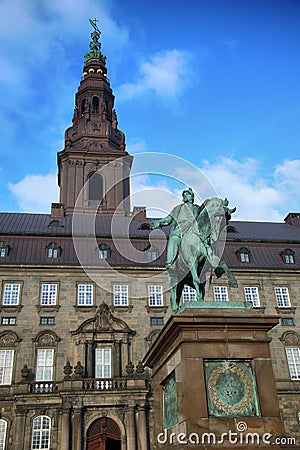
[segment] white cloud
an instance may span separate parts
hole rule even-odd
[[[168,98],[176,98],[189,81],[192,74],[190,67],[191,54],[189,52],[175,49],[160,52],[150,56],[147,61],[140,62],[140,77],[134,82],[129,82],[120,86],[118,90],[118,100],[130,99],[147,93],[152,92],[161,97]]]
[[[15,196],[22,212],[33,212],[46,213],[50,211],[51,202],[58,202],[58,195],[57,178],[56,174],[48,174],[46,175],[26,175],[22,180],[15,184],[9,182],[8,188]]]
[[[146,150],[146,145],[145,141],[139,138],[133,138],[127,143],[126,148],[127,146],[126,150],[131,154],[143,152]]]
[[[205,160],[199,170],[177,168],[176,175],[178,180],[188,179],[199,199],[210,197],[212,191],[209,185],[213,186],[215,193],[220,197],[229,199],[231,207],[236,206],[238,211],[233,215],[233,220],[267,221],[275,221],[282,222],[288,212],[300,211],[300,193],[299,189],[300,169],[300,160],[286,160],[275,168],[266,178],[263,168],[257,160],[250,158],[242,161],[226,158],[221,158],[213,164]],[[143,205],[165,212],[162,216],[169,212],[173,207],[181,201],[181,191],[170,186],[167,179],[165,184],[161,181],[155,184],[145,177],[135,179],[133,191],[138,193]],[[205,177],[209,183],[204,183]]]

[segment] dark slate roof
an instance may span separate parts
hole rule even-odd
[[[12,263],[39,264],[79,264],[77,254],[74,248],[72,229],[72,215],[57,219],[48,214],[0,213],[0,240],[11,247],[8,257],[0,258],[0,265]],[[231,221],[228,228],[234,228],[235,232],[228,231],[226,246],[224,253],[224,258],[230,268],[253,269],[273,268],[283,270],[300,269],[300,227],[286,223]],[[93,217],[89,215],[84,215],[77,221],[79,233],[83,237],[94,236],[96,229],[96,237],[91,239],[84,239],[80,261],[89,264],[101,265],[98,255],[97,244],[106,243],[111,249],[112,253],[109,263],[113,265],[145,265],[149,266],[145,250],[149,244],[149,230],[142,230],[140,226],[146,223],[150,224],[153,219],[138,220],[131,217],[98,215],[95,222]],[[48,259],[46,249],[51,242],[57,243],[62,249],[61,257],[56,259]],[[158,260],[149,265],[153,266],[163,266],[165,262],[165,251],[163,251],[166,241],[161,237],[154,243],[162,253]],[[285,264],[281,252],[290,247],[295,252],[295,264]],[[245,263],[240,262],[238,253],[241,247],[247,247],[250,251],[250,263]],[[49,226],[52,220],[60,220],[61,226]],[[138,250],[139,256],[137,259],[134,250]],[[168,235],[168,227],[163,229]]]

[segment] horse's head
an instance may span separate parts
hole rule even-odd
[[[224,200],[220,198],[215,197],[205,201],[204,203],[206,214],[207,219],[209,223],[207,225],[210,229],[210,242],[213,243],[218,241],[220,234],[221,230],[225,227],[232,213],[235,212],[236,208],[230,209],[228,206],[229,203],[226,197]]]

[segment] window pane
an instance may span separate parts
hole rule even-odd
[[[127,306],[128,304],[128,285],[114,285],[113,290],[115,291],[113,292],[114,298],[114,305],[117,306]]]
[[[290,307],[290,301],[289,297],[288,288],[284,287],[276,287],[275,289],[275,293],[278,307]]]
[[[3,385],[10,385],[12,380],[13,361],[14,357],[14,350],[0,350],[0,384]]]
[[[39,349],[37,353],[37,362],[36,377],[36,381],[52,381],[53,373],[53,367],[54,349]]]
[[[260,306],[260,302],[259,298],[258,289],[257,287],[245,287],[244,290],[245,296],[245,300],[252,303],[254,307],[258,307]]]
[[[286,348],[287,359],[290,373],[290,376],[292,380],[300,380],[300,349],[298,348]]]
[[[4,284],[3,301],[3,305],[18,305],[19,303],[20,284],[16,284],[6,283]]]
[[[42,284],[41,291],[41,305],[56,305],[57,289],[57,284]]]
[[[51,423],[51,419],[46,416],[40,416],[35,418],[33,422],[32,438],[32,442],[31,449],[34,450],[50,450],[50,441]]]
[[[183,302],[190,301],[195,301],[196,299],[196,290],[189,286],[184,286],[183,293],[182,291],[183,298]]]
[[[7,422],[5,420],[1,419],[0,420],[0,450],[4,450],[5,448],[6,436],[7,426]]]
[[[96,351],[95,357],[96,361],[95,368],[95,377],[98,378],[111,378],[111,349],[109,348],[97,348]]]
[[[92,305],[93,303],[93,285],[87,284],[81,284],[79,285],[78,286],[78,305],[85,305],[83,306]]]
[[[148,288],[148,296],[149,306],[161,306],[163,305],[163,301],[162,286],[154,285],[149,285]]]
[[[225,286],[217,286],[215,287],[214,288],[214,295],[215,301],[228,301],[227,287]]]

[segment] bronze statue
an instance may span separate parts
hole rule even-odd
[[[218,278],[226,273],[230,286],[237,287],[237,282],[233,275],[226,265],[225,261],[221,260],[218,251],[218,242],[221,230],[227,223],[236,208],[230,209],[228,206],[229,203],[227,199],[213,198],[205,200],[201,206],[194,204],[194,194],[191,188],[183,191],[182,195],[183,199],[183,203],[174,207],[170,214],[166,217],[162,219],[154,221],[152,225],[154,229],[162,226],[171,225],[167,251],[166,267],[169,272],[169,277],[171,292],[171,307],[173,313],[177,313],[179,309],[179,303],[184,285],[189,285],[195,289],[197,301],[203,301],[205,294],[206,272],[213,269]]]

